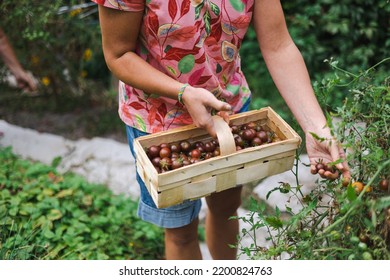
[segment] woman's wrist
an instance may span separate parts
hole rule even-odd
[[[186,89],[189,85],[190,84],[186,83],[182,85],[178,92],[177,99],[181,105],[182,103],[183,107],[185,105],[183,101],[183,95]]]

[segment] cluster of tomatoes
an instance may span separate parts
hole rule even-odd
[[[211,139],[211,140],[191,142],[187,140],[184,140],[172,143],[162,143],[159,145],[152,145],[146,149],[146,153],[158,173],[162,173],[205,160],[215,157],[220,156],[220,147],[217,139]],[[275,134],[267,130],[255,122],[251,122],[241,125],[230,125],[231,130],[235,141],[236,151],[249,147],[253,147],[272,142],[276,140]]]
[[[379,181],[378,185],[378,189],[382,190],[380,191],[388,192],[389,188],[389,183],[387,179],[383,179]],[[358,193],[362,192],[363,190],[366,186],[367,185],[359,181],[356,181],[351,184],[351,185],[355,190]],[[366,188],[366,192],[370,192],[372,191],[372,187],[370,186],[369,186]]]
[[[249,147],[255,147],[264,144],[273,142],[278,141],[277,135],[273,132],[270,131],[265,127],[256,122],[250,122],[245,124],[239,125],[230,125],[231,129],[235,142],[237,151]]]

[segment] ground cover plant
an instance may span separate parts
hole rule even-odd
[[[279,208],[267,211],[266,204],[252,199],[250,206],[251,210],[247,216],[237,217],[247,225],[243,230],[237,246],[241,253],[252,259],[386,259],[390,259],[390,195],[389,191],[390,163],[389,155],[390,139],[389,127],[390,111],[390,77],[376,76],[377,68],[389,66],[390,58],[387,58],[367,70],[356,73],[349,72],[339,67],[336,61],[328,61],[334,72],[334,77],[325,79],[315,85],[316,91],[322,101],[326,101],[335,91],[342,92],[345,96],[343,104],[335,109],[333,113],[328,115],[328,123],[336,137],[343,142],[348,152],[347,159],[351,169],[352,179],[348,184],[341,179],[331,181],[319,180],[315,188],[309,193],[304,194],[299,179],[298,164],[292,171],[297,179],[295,184],[282,182],[267,194],[269,198],[275,192],[281,192],[296,198],[300,204],[299,210],[294,210],[286,204],[288,218],[284,218]],[[265,228],[269,235],[265,237],[269,242],[269,247],[259,247],[256,232],[259,228]],[[245,235],[251,237],[253,241],[248,247],[240,242]],[[337,124],[333,125],[333,119],[337,119]]]
[[[139,220],[136,214],[137,203],[121,195],[115,195],[105,186],[87,183],[82,177],[71,174],[62,175],[57,172],[54,165],[49,166],[20,159],[12,153],[11,148],[0,147],[0,218],[0,259],[6,260],[15,259],[41,259],[45,260],[58,259],[87,259],[91,260],[100,259],[163,259],[163,234],[162,230],[148,223]]]

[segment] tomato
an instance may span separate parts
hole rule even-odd
[[[234,134],[234,138],[236,146],[240,146],[242,149],[245,145],[245,142],[244,141],[240,135],[236,134],[235,136]]]
[[[236,125],[232,125],[231,128],[231,130],[233,134],[237,134],[239,131],[239,127]]]
[[[257,132],[256,131],[256,136],[260,138],[263,141],[261,142],[267,143],[269,139],[268,134],[266,131],[262,130]]]
[[[188,160],[188,158],[186,154],[182,153],[181,152],[179,157],[182,161],[187,160]]]
[[[174,169],[172,170],[177,169],[183,166],[183,161],[177,158],[177,159],[172,160],[172,163],[171,168]]]
[[[201,153],[199,149],[195,148],[196,149],[191,150],[190,155],[192,159],[199,159],[201,157]]]
[[[343,177],[342,182],[342,186],[347,187],[348,186],[350,182],[350,178],[346,177]]]
[[[161,148],[159,146],[153,145],[149,147],[147,152],[150,158],[153,158],[159,156],[159,153]]]
[[[367,246],[368,247],[366,243],[362,242],[359,242],[358,247],[360,249],[364,251],[367,250]]]
[[[256,123],[252,121],[253,122],[250,122],[245,125],[246,129],[252,129],[256,130],[257,126],[257,124]]]
[[[214,157],[220,156],[220,148],[218,147],[214,150],[213,155],[214,153]]]
[[[162,171],[166,171],[170,170],[170,169],[172,165],[172,159],[168,157],[167,157],[160,159],[160,167]]]
[[[204,156],[204,159],[209,159],[213,157],[213,153],[211,152],[206,152]]]
[[[171,151],[169,147],[165,147],[161,148],[159,155],[162,158],[167,158],[171,157]]]
[[[171,152],[174,153],[180,153],[181,151],[180,145],[177,143],[172,143],[170,146]]]
[[[160,148],[169,147],[169,144],[165,143],[161,143],[160,146]]]
[[[204,145],[204,148],[206,152],[214,152],[214,151],[216,147],[214,143],[210,141],[208,143],[207,141]]]
[[[357,193],[359,193],[363,190],[364,186],[363,183],[359,182],[360,181],[356,181],[354,182],[353,182],[351,186],[354,188]]]
[[[336,169],[334,165],[326,164],[325,166],[325,170],[331,172],[331,173],[335,173],[336,171]]]
[[[321,161],[317,163],[316,166],[317,172],[322,169],[325,170],[326,170],[326,166],[327,165],[323,164]]]
[[[184,140],[180,142],[179,145],[182,152],[186,152],[190,151],[191,145],[188,141]]]
[[[201,153],[204,152],[205,152],[205,147],[203,142],[199,141],[198,141],[194,143],[194,148],[198,149]]]
[[[161,158],[159,157],[155,157],[151,160],[152,162],[152,163],[155,167],[159,167],[160,166],[160,162]]]
[[[258,146],[260,146],[262,144],[262,140],[258,137],[256,137],[252,139],[251,144],[253,147]]]
[[[373,260],[373,258],[370,252],[363,252],[362,256],[363,258],[363,260]]]
[[[388,191],[389,183],[387,179],[383,179],[379,182],[379,186],[382,191]]]
[[[242,137],[243,139],[248,141],[252,141],[253,139],[256,135],[256,133],[254,129],[248,128],[249,129],[245,129],[242,135]]]
[[[171,153],[171,157],[172,161],[174,159],[176,159],[180,157],[180,154],[177,152],[173,152],[171,149],[172,155]]]

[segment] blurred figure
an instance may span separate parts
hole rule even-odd
[[[0,26],[0,56],[3,61],[15,78],[17,87],[27,92],[33,92],[37,90],[37,82],[32,75],[25,70],[22,66],[17,58],[13,49],[6,35]]]

